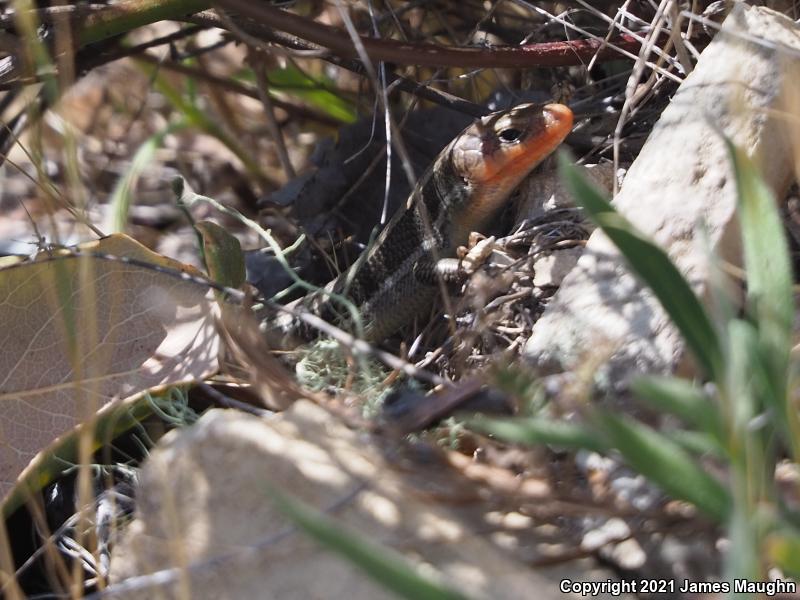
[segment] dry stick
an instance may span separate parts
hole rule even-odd
[[[669,7],[669,12],[671,21],[669,34],[679,60],[687,76],[693,69],[693,64],[687,48],[684,43],[680,28],[682,16],[681,16],[677,2],[672,2]]]
[[[625,33],[612,40],[616,48],[609,47],[601,40],[576,40],[565,42],[551,42],[510,47],[506,46],[487,49],[479,48],[460,48],[427,43],[410,43],[361,37],[364,48],[373,60],[420,66],[506,68],[570,66],[582,64],[598,52],[601,58],[619,58],[619,50],[636,53],[640,46],[639,41]],[[87,11],[75,11],[70,14],[78,28],[77,38],[81,46],[126,33],[136,28],[163,20],[181,20],[210,8],[211,2],[204,0],[125,0],[117,4]],[[217,0],[217,4],[272,27],[334,51],[342,57],[357,58],[354,42],[343,31],[265,4],[252,4],[245,0]]]
[[[590,37],[591,41],[597,42],[603,50],[610,46],[617,54],[618,59],[620,54],[634,60],[638,60],[638,57],[618,44],[606,41],[592,34],[585,29],[577,26],[559,15],[553,14],[525,0],[513,0],[518,4],[549,18],[553,21],[558,23],[582,35]],[[683,81],[672,73],[648,61],[645,65],[672,79],[677,83]],[[592,59],[596,61],[603,57],[603,53],[599,50],[592,55]],[[624,39],[631,37],[627,34],[619,34]],[[641,44],[637,38],[637,50],[641,48]]]
[[[623,11],[627,12],[627,6],[632,0],[627,0],[623,5],[616,13],[613,19],[601,11],[596,9],[583,0],[575,0],[594,16],[609,23],[609,28],[604,41],[608,43],[614,31],[620,31],[637,39],[640,43],[644,43],[645,39],[641,36],[623,25],[622,20]],[[674,67],[677,61],[672,57],[668,55],[660,48],[654,47],[654,51],[658,56],[662,57]],[[691,65],[689,65],[689,70],[686,71],[687,75],[691,69]],[[590,68],[594,61],[594,58],[592,63],[590,63]]]
[[[652,28],[646,39],[646,43],[641,46],[639,57],[627,82],[625,98],[614,132],[613,153],[614,168],[616,173],[619,167],[619,158],[622,128],[627,121],[627,117],[633,105],[636,88],[644,71],[647,59],[659,35],[665,19],[667,6],[673,0],[662,0],[654,17]],[[618,193],[618,181],[614,177],[613,184],[613,196]]]
[[[68,18],[74,29],[73,38],[74,52],[90,44],[128,33],[137,28],[164,20],[180,20],[189,15],[208,9],[210,5],[209,0],[125,0],[113,5],[81,7],[61,6],[25,11],[0,18],[0,29],[6,29],[22,16],[33,18],[36,23],[53,23],[57,17]],[[4,80],[8,77],[8,71],[19,68],[12,56],[0,61],[0,78]]]
[[[205,27],[192,24],[176,32],[149,40],[140,44],[128,47],[120,46],[88,56],[80,56],[80,61],[77,65],[81,75],[93,69],[115,61],[124,58],[140,54],[151,48],[172,43],[202,31]],[[0,60],[0,90],[18,89],[21,85],[37,83],[41,80],[34,75],[26,76],[20,74],[20,67],[18,57],[13,55]]]
[[[612,40],[614,48],[600,40],[579,40],[487,49],[475,48],[456,48],[431,44],[410,44],[386,40],[365,39],[364,48],[373,59],[405,64],[467,67],[471,66],[492,67],[560,66],[581,64],[596,54],[599,59],[619,58],[619,51],[634,52],[639,48],[639,42],[630,36],[623,35]],[[84,44],[99,41],[161,19],[183,20],[227,29],[213,13],[202,12],[209,4],[200,0],[175,0],[168,2],[153,0],[129,0],[116,5],[87,11],[71,11],[80,28],[78,39]],[[325,32],[326,36],[334,41],[329,50],[343,50],[340,57],[322,56],[325,60],[351,71],[363,74],[363,65],[351,59],[356,55],[352,42],[344,32],[274,8],[263,6],[251,6],[236,0],[222,0],[236,4],[242,14],[255,13],[258,20],[266,12],[270,17],[307,25],[313,30]],[[438,92],[414,82],[389,74],[392,84],[407,92],[476,117],[486,115],[486,109],[464,101],[444,92]],[[327,46],[309,38],[317,46],[310,48],[308,41],[296,37],[295,28],[287,28],[285,33],[256,25],[257,32],[243,20],[239,25],[244,29],[280,44],[302,50],[318,50]],[[54,10],[44,9],[37,11],[45,20]],[[262,19],[265,25],[272,25],[272,19]]]
[[[118,3],[93,12],[76,21],[78,28],[77,38],[82,46],[127,33],[134,29],[160,21],[167,20],[179,20],[187,15],[203,11],[209,8],[211,3],[207,0],[124,0]]]
[[[514,47],[480,48],[458,48],[426,43],[409,43],[360,37],[364,48],[373,60],[422,66],[467,67],[505,67],[566,66],[582,64],[597,54],[599,58],[619,58],[619,52],[636,52],[640,46],[639,41],[625,33],[613,40],[613,47],[601,40],[576,40],[565,42],[551,42]],[[128,0],[115,5],[87,12],[75,11],[72,15],[79,28],[77,37],[82,45],[103,40],[153,22],[167,19],[182,20],[209,7],[209,3],[204,0]],[[342,31],[270,6],[249,4],[246,0],[221,0],[219,4],[272,27],[334,51],[342,57],[355,58],[357,54],[352,40]]]
[[[589,60],[597,52],[602,58],[619,57],[618,51],[605,45],[601,40],[577,40],[565,42],[551,42],[512,47],[504,46],[487,49],[466,47],[453,47],[427,43],[409,43],[359,36],[360,42],[372,60],[400,64],[432,67],[493,68],[507,68],[573,66]],[[341,57],[358,58],[355,45],[345,31],[263,4],[254,4],[246,0],[216,0],[216,4],[244,16],[331,50]],[[630,52],[637,52],[641,44],[630,36],[623,34],[613,40],[616,46]]]
[[[313,52],[320,59],[361,76],[365,75],[364,65],[356,60],[340,58],[314,44],[255,22],[231,17],[238,27],[252,36],[301,52]],[[391,88],[396,88],[439,105],[477,118],[486,115],[489,111],[484,107],[460,98],[447,92],[438,90],[407,78],[388,72],[387,82]],[[229,28],[215,12],[207,11],[187,18],[188,22],[229,30]]]

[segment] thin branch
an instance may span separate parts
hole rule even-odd
[[[179,20],[188,15],[203,11],[209,8],[211,3],[207,0],[123,0],[123,1],[92,12],[86,16],[83,20],[78,22],[79,32],[77,37],[80,41],[81,46],[101,41],[115,36],[127,33],[134,29],[163,20]]]
[[[289,179],[296,177],[296,173],[290,159],[283,135],[275,117],[275,106],[271,98],[263,60],[263,56],[259,56],[257,50],[251,50],[247,59],[255,75],[258,91],[259,98],[264,106],[264,114],[270,134],[273,139],[278,157]]]
[[[280,32],[250,20],[232,18],[239,28],[251,35],[288,48],[302,52],[313,52],[320,59],[361,76],[366,75],[363,64],[357,60],[341,58],[311,43],[286,33]],[[486,115],[489,111],[484,107],[451,94],[387,71],[387,83],[390,88],[395,88],[436,104],[477,118]],[[187,18],[187,22],[228,30],[227,26],[217,13],[210,11],[205,11]]]
[[[614,48],[609,47],[600,40],[576,40],[564,42],[550,42],[511,47],[503,46],[490,48],[456,47],[425,43],[410,43],[359,36],[360,43],[373,61],[382,61],[397,64],[431,67],[494,68],[550,67],[579,65],[589,61],[597,53],[598,59],[619,58],[618,48],[631,52],[637,52],[641,44],[630,36],[623,34],[613,39]],[[255,4],[247,0],[215,0],[216,4],[233,12],[278,30],[286,32],[329,50],[344,58],[359,58],[353,40],[341,29],[323,24],[262,3]]]

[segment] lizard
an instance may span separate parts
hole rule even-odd
[[[431,306],[437,296],[441,279],[451,269],[459,247],[466,244],[471,233],[485,227],[506,203],[510,195],[527,175],[559,146],[572,129],[573,113],[567,106],[560,104],[535,104],[527,103],[480,117],[443,149],[415,186],[404,205],[399,208],[371,244],[350,267],[322,289],[296,301],[294,308],[311,311],[325,320],[359,333],[366,341],[376,343],[388,337]],[[284,312],[269,327],[281,332],[279,346],[285,349],[313,340],[317,331]],[[341,300],[342,295],[356,307],[362,328],[357,328]]]

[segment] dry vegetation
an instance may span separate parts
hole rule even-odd
[[[40,460],[42,492],[6,507],[6,536],[0,550],[0,569],[7,597],[83,597],[106,587],[110,550],[134,511],[137,468],[165,431],[190,425],[208,407],[233,407],[260,415],[285,409],[303,396],[325,406],[351,427],[372,432],[379,444],[438,448],[451,468],[483,486],[475,521],[488,539],[499,532],[514,538],[509,555],[535,569],[563,567],[572,579],[717,579],[725,568],[726,525],[682,497],[672,500],[618,456],[576,443],[526,446],[501,443],[452,415],[465,411],[550,417],[571,423],[591,394],[593,366],[541,382],[521,358],[530,332],[561,280],[536,277],[554,251],[581,249],[594,226],[572,205],[540,213],[514,205],[471,251],[472,273],[440,306],[367,353],[326,339],[289,355],[269,352],[256,321],[270,318],[272,299],[289,300],[303,293],[275,257],[275,248],[292,248],[285,258],[309,287],[321,286],[354,261],[382,219],[405,201],[414,179],[448,141],[476,116],[526,100],[559,99],[574,108],[577,126],[565,143],[583,164],[609,164],[607,182],[634,160],[656,120],[711,39],[728,9],[723,1],[498,1],[353,2],[298,0],[285,6],[241,0],[128,0],[107,4],[4,4],[0,37],[1,114],[0,253],[25,258],[40,250],[54,264],[59,250],[113,264],[120,255],[133,260],[107,269],[115,295],[99,285],[74,318],[80,331],[52,327],[64,341],[64,356],[46,360],[74,372],[97,347],[121,312],[132,320],[153,289],[168,289],[173,302],[203,306],[193,335],[204,338],[151,378],[115,380],[110,388],[95,389],[77,376],[58,380],[68,398],[54,397],[45,378],[9,376],[4,444],[28,458],[113,399],[133,397],[141,403],[101,422],[99,434],[86,427],[57,449],[72,460]],[[37,336],[15,323],[30,317],[0,310],[9,334],[3,365],[14,365]],[[29,290],[26,307],[42,316],[60,313],[59,272],[50,283]],[[196,224],[212,219],[240,241],[244,256],[225,250],[217,268],[210,256],[229,240],[206,237],[204,253]],[[125,233],[162,257],[125,245],[73,247],[115,232]],[[778,487],[796,503],[797,465],[787,458],[777,470]],[[507,490],[514,479],[541,482],[549,492],[535,500]],[[139,322],[110,344],[131,346],[153,332]],[[223,308],[211,327],[218,307],[202,282],[206,276],[239,292],[214,291]],[[46,418],[28,417],[16,394],[30,393]],[[549,527],[546,539],[505,522],[517,514],[536,530]],[[711,451],[705,469],[722,477],[726,462]],[[794,2],[764,2],[796,20]],[[522,206],[543,189],[525,184],[518,195]],[[83,276],[77,261],[70,277],[104,278],[98,267]],[[244,259],[248,283],[228,278]],[[553,163],[536,173],[558,184]],[[137,357],[113,355],[118,360],[135,372]],[[669,426],[640,406],[643,421]],[[33,320],[32,331],[48,329],[48,318]],[[168,320],[155,326],[172,333],[179,325]],[[500,523],[480,520],[501,510]],[[210,348],[222,347],[218,369]],[[459,503],[450,488],[443,502]],[[757,569],[775,567],[764,558]]]

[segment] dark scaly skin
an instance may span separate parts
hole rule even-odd
[[[457,248],[467,243],[469,234],[484,227],[502,208],[511,193],[530,171],[558,147],[572,128],[572,112],[563,105],[526,105],[486,116],[469,126],[446,147],[419,181],[406,203],[392,218],[368,250],[347,270],[325,288],[350,300],[358,310],[363,328],[363,338],[372,342],[381,341],[429,309],[439,290],[436,269],[438,260],[455,258]],[[324,292],[317,292],[300,301],[302,307],[347,330],[358,332],[343,305]],[[317,333],[295,321],[283,326],[284,335],[298,342],[312,340]]]

